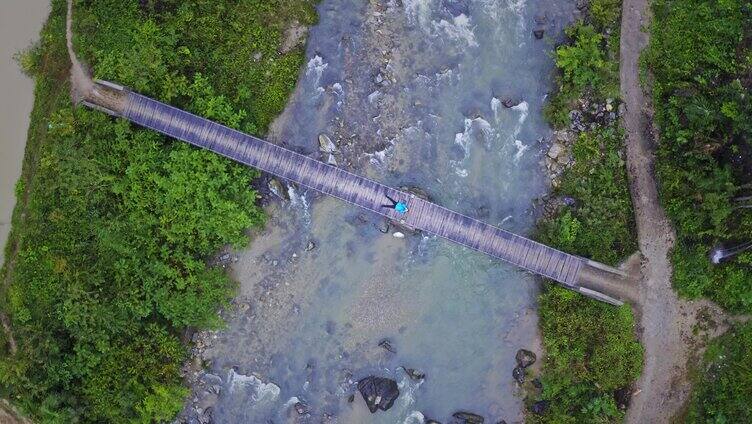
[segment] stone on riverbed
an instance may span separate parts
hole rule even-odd
[[[310,412],[310,407],[306,404],[302,402],[298,401],[294,406],[295,411],[300,415],[308,415]]]
[[[481,416],[470,412],[462,411],[457,411],[452,416],[455,420],[454,422],[457,424],[483,424],[485,419]]]
[[[516,381],[520,384],[523,384],[525,381],[525,371],[523,367],[518,366],[513,369],[512,375],[515,380]]]
[[[442,3],[444,7],[453,17],[457,17],[461,15],[469,16],[469,0],[444,0]]]
[[[424,379],[426,374],[422,372],[413,368],[409,368],[403,367],[403,368],[405,372],[412,380],[419,381]]]
[[[549,149],[547,155],[552,159],[557,159],[561,154],[565,152],[565,149],[563,145],[558,143],[559,142],[554,142]]]
[[[378,344],[378,346],[382,348],[391,353],[396,353],[396,349],[392,346],[391,342],[387,339],[382,339]]]
[[[337,147],[336,146],[329,137],[329,136],[323,133],[318,136],[319,146],[319,150],[324,153],[329,153],[329,154],[333,153],[337,151]]]
[[[398,397],[400,393],[397,383],[391,379],[373,376],[369,376],[359,381],[357,387],[367,405],[370,412],[374,413],[379,409],[385,411],[391,408]]]
[[[519,349],[516,354],[515,358],[519,366],[523,368],[526,368],[531,365],[535,362],[537,358],[534,352],[524,349]]]
[[[514,99],[509,97],[505,97],[501,99],[501,104],[506,108],[511,108],[519,105],[522,101],[521,99]]]
[[[538,30],[534,30],[533,33],[534,37],[539,40],[543,38],[544,34],[544,30],[542,29],[536,29]]]
[[[273,178],[268,182],[268,187],[272,193],[281,199],[285,201],[290,200],[288,192],[280,181],[274,178]]]

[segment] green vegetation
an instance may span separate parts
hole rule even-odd
[[[642,367],[642,349],[636,339],[632,312],[629,306],[613,307],[550,284],[539,298],[540,325],[546,355],[541,377],[543,388],[536,398],[550,400],[550,408],[543,416],[528,414],[528,421],[536,423],[591,423],[620,422],[624,414],[615,401],[614,392],[629,386],[640,374]],[[561,183],[554,191],[554,195],[574,198],[574,205],[561,207],[556,215],[543,220],[539,225],[538,238],[542,241],[570,252],[614,265],[637,249],[634,219],[625,166],[622,156],[623,132],[617,121],[593,119],[593,114],[583,109],[584,120],[597,123],[578,134],[572,148],[574,162],[562,175]],[[619,88],[618,67],[620,0],[591,1],[589,17],[565,30],[569,41],[556,49],[555,59],[559,70],[558,91],[547,106],[546,115],[556,128],[569,128],[571,121],[570,110],[583,110],[582,104],[605,105],[608,99],[618,97]]]
[[[37,86],[23,174],[17,188],[19,198],[0,289],[0,309],[10,317],[19,353],[11,356],[5,334],[0,332],[0,395],[13,401],[40,422],[157,422],[171,419],[180,408],[186,392],[178,372],[188,352],[177,337],[187,327],[215,327],[221,324],[216,312],[233,294],[234,284],[219,270],[207,267],[204,260],[226,244],[239,247],[248,242],[244,229],[264,223],[263,212],[255,205],[256,195],[249,187],[257,172],[105,115],[71,106],[66,79],[68,67],[64,36],[65,1],[55,0],[39,45],[20,57],[25,70],[36,76]],[[75,2],[76,48],[98,77],[108,79],[237,128],[260,134],[281,110],[295,82],[303,57],[301,49],[279,55],[282,33],[292,20],[311,25],[316,15],[309,1],[167,1],[127,2],[102,0]]]
[[[734,244],[752,239],[752,211],[742,199],[752,195],[752,57],[752,3],[745,0],[656,0],[653,6],[655,18],[651,31],[651,42],[643,63],[651,73],[656,123],[660,131],[657,171],[660,180],[662,201],[677,231],[677,242],[673,255],[675,287],[681,295],[691,298],[706,296],[735,313],[752,313],[752,253],[741,254],[720,265],[712,265],[708,258],[710,250],[719,243]],[[746,326],[710,345],[708,364],[699,374],[688,418],[688,422],[751,422],[752,414],[748,404],[752,391],[749,353],[752,349],[752,330]]]
[[[752,405],[749,401],[752,390],[752,348],[752,324],[748,323],[730,331],[722,337],[713,341],[706,352],[701,371],[701,379],[696,383],[690,407],[686,419],[686,423],[738,423],[749,422],[752,418]]]
[[[734,197],[751,195],[752,191],[752,101],[750,97],[752,64],[752,3],[741,1],[661,0],[654,3],[655,21],[651,31],[652,40],[645,60],[654,77],[653,88],[656,121],[661,133],[657,170],[661,183],[661,195],[667,212],[675,224],[678,240],[674,256],[675,274],[674,283],[680,294],[693,298],[706,296],[735,312],[752,312],[752,254],[743,255],[721,266],[712,266],[707,255],[716,243],[752,240],[752,209],[735,208]]]
[[[603,127],[580,133],[572,148],[574,163],[563,175],[561,186],[555,190],[555,194],[569,196],[576,199],[577,203],[574,208],[568,208],[553,219],[541,223],[539,230],[539,238],[568,252],[591,258],[603,263],[616,264],[626,256],[637,250],[633,213],[624,160],[621,155],[623,132],[615,122],[607,127]]]

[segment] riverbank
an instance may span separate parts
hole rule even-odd
[[[179,410],[185,395],[179,370],[187,352],[178,339],[185,328],[218,325],[217,310],[233,292],[233,283],[218,269],[205,266],[206,260],[225,244],[240,245],[248,242],[244,230],[264,221],[249,185],[255,173],[227,161],[111,119],[99,113],[71,107],[67,79],[70,67],[65,46],[65,1],[55,1],[39,47],[26,54],[23,63],[35,77],[37,86],[23,173],[8,253],[0,307],[8,318],[18,352],[4,335],[0,344],[2,392],[34,419],[90,422],[127,419],[168,420]],[[307,3],[298,2],[277,8],[266,4],[253,9],[258,20],[249,23],[243,10],[223,11],[223,4],[174,8],[132,3],[117,6],[82,5],[75,12],[73,44],[97,77],[111,79],[234,127],[259,134],[284,105],[302,61],[301,40],[281,53],[285,30],[293,21],[313,23],[316,15]],[[243,58],[205,54],[221,50],[243,54]],[[233,72],[239,59],[249,72],[239,77]],[[261,54],[253,66],[246,65],[245,55]],[[255,51],[244,51],[250,48],[246,31],[256,38]],[[259,93],[242,88],[260,84],[267,88]],[[223,40],[211,40],[213,31],[224,34]],[[242,17],[244,26],[231,26]]]
[[[547,106],[547,116],[557,131],[547,154],[546,165],[552,177],[554,191],[544,204],[546,213],[539,224],[538,239],[556,247],[615,266],[631,256],[637,247],[634,217],[624,153],[624,131],[621,124],[625,111],[619,93],[619,61],[621,1],[600,0],[590,2],[582,20],[567,28],[568,41],[557,48],[555,57],[558,70],[558,89]],[[637,340],[636,321],[630,305],[615,307],[584,298],[555,286],[549,286],[541,296],[539,304],[540,324],[546,354],[540,378],[541,388],[529,387],[531,411],[528,415],[528,422],[561,422],[572,419],[583,421],[620,422],[631,400],[633,382],[641,373],[643,350]],[[632,257],[627,265],[632,267],[636,261]]]
[[[28,137],[29,116],[32,110],[34,87],[33,81],[25,74],[15,59],[16,54],[28,48],[37,37],[49,11],[48,0],[23,1],[17,0],[4,3],[4,12],[0,18],[0,90],[4,95],[0,103],[0,139],[2,143],[3,155],[0,164],[0,247],[4,248],[0,255],[0,263],[4,262],[4,251],[11,226],[12,214],[16,199],[15,185],[21,174],[25,143]]]

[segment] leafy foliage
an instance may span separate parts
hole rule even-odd
[[[35,110],[32,119],[29,146],[36,146],[37,154],[26,157],[25,169],[33,168],[16,187],[25,197],[23,213],[14,215],[13,245],[18,247],[8,271],[11,285],[0,290],[0,308],[10,316],[19,352],[10,356],[3,339],[0,348],[0,393],[13,399],[39,422],[156,422],[169,420],[180,410],[185,391],[178,371],[187,354],[177,335],[187,327],[215,327],[220,324],[216,311],[232,294],[235,286],[223,272],[206,266],[206,258],[227,244],[239,247],[249,242],[244,230],[265,220],[250,184],[257,172],[205,151],[201,151],[100,113],[72,107],[67,94],[64,29],[65,1],[55,0],[40,45],[22,58],[37,79]],[[293,85],[303,58],[301,50],[278,54],[283,28],[293,20],[312,23],[316,14],[308,1],[179,1],[128,2],[100,0],[76,2],[76,50],[82,52],[98,77],[113,80],[228,125],[259,134],[281,110]],[[260,62],[252,62],[250,51],[263,52]]]
[[[566,126],[569,122],[568,112],[575,107],[576,101],[586,94],[601,98],[617,98],[619,93],[618,72],[619,33],[621,10],[621,0],[594,0],[590,2],[589,13],[583,21],[579,21],[564,30],[568,38],[566,43],[558,47],[555,52],[555,60],[559,72],[557,76],[558,89],[544,109],[545,115],[552,124],[558,127]]]
[[[681,294],[692,297],[706,296],[735,311],[750,313],[752,309],[752,257],[743,255],[721,266],[712,266],[707,258],[711,248],[718,243],[732,243],[752,239],[752,209],[737,208],[732,198],[749,195],[752,178],[752,102],[750,98],[752,62],[752,5],[743,1],[661,0],[654,3],[655,21],[651,30],[652,38],[646,58],[647,65],[654,75],[653,91],[657,123],[661,133],[657,170],[661,183],[661,196],[667,212],[674,222],[678,237],[677,248],[673,256],[675,268],[674,284]]]
[[[603,40],[603,36],[597,32],[593,26],[579,23],[567,28],[564,32],[573,40],[573,44],[559,47],[556,51],[556,65],[563,73],[563,83],[571,86],[576,90],[599,85],[600,81],[600,75],[606,64],[603,51],[599,48]]]

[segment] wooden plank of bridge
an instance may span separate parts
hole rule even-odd
[[[231,129],[138,94],[129,93],[124,113],[125,117],[138,124],[202,148],[208,149],[239,162],[332,196],[395,220],[403,219],[407,225],[439,236],[506,261],[558,281],[569,286],[574,286],[583,260],[477,220],[408,194],[267,142]],[[405,216],[392,209],[381,207],[388,202],[387,195],[396,200],[405,201],[410,209]]]

